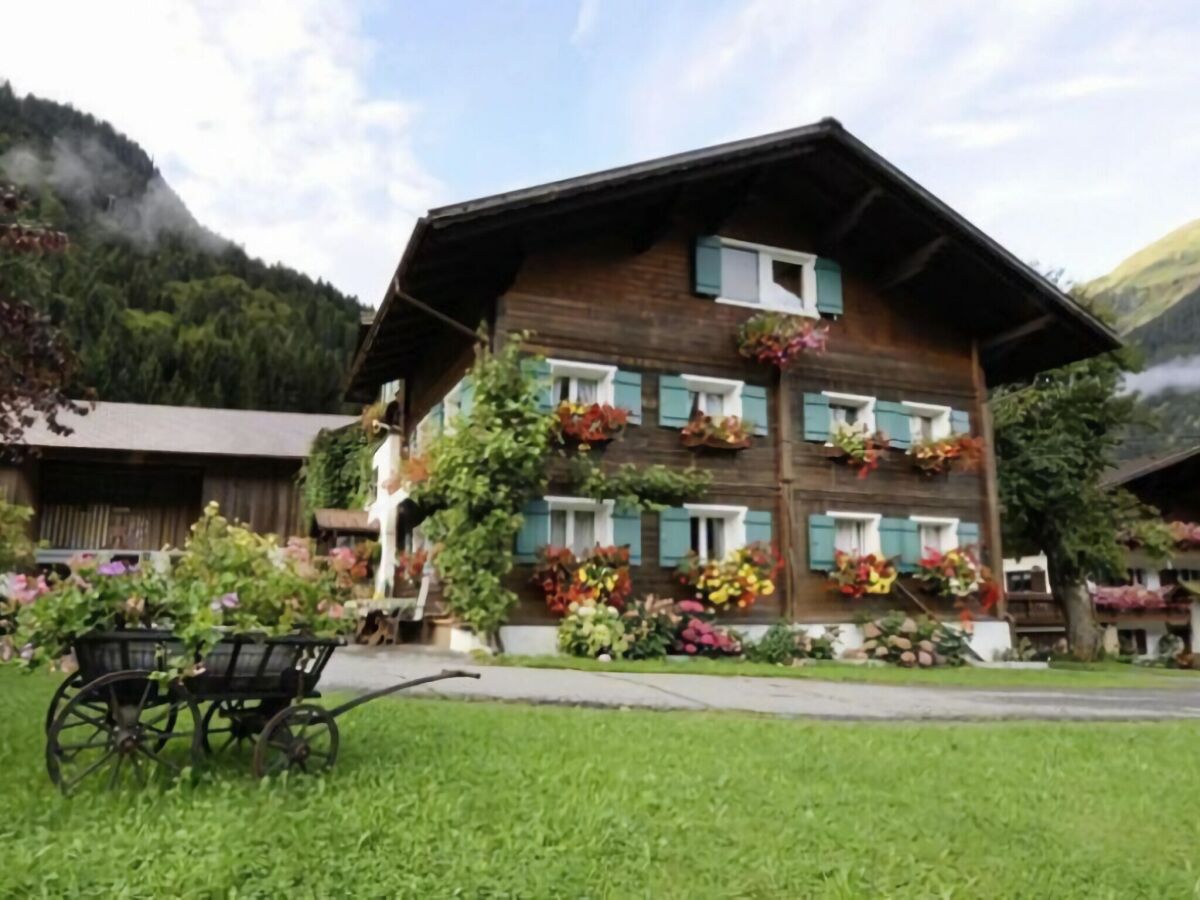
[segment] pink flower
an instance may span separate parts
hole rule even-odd
[[[118,576],[126,574],[129,570],[123,561],[111,561],[98,566],[97,571],[99,574],[107,576]]]
[[[677,605],[679,612],[684,613],[696,613],[703,612],[704,608],[703,604],[694,600],[682,600]]]
[[[343,618],[345,613],[345,609],[343,605],[339,603],[333,603],[327,611],[327,615],[332,619],[339,620]]]
[[[717,638],[711,633],[703,635],[700,639],[700,642],[706,646],[716,646],[718,643]]]
[[[685,651],[689,654],[695,654],[697,651],[697,646],[692,643],[687,643],[684,647]]]
[[[343,572],[348,571],[354,567],[356,560],[356,556],[354,550],[348,547],[337,547],[330,550],[329,557],[332,566],[336,571]]]
[[[12,578],[9,589],[11,598],[21,605],[28,605],[32,603],[39,597],[49,592],[49,587],[45,580],[44,576],[39,576],[35,582],[26,575],[17,575]]]

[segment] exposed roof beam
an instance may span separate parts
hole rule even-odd
[[[885,290],[897,287],[909,281],[925,270],[934,257],[948,245],[950,238],[945,235],[939,235],[916,250],[886,271],[875,281],[879,290]]]
[[[1052,324],[1056,320],[1052,314],[1047,313],[995,335],[980,342],[980,351],[989,354],[1026,336],[1042,330]]]
[[[652,205],[643,212],[634,230],[630,244],[635,254],[640,254],[646,251],[665,236],[670,227],[676,210],[683,193],[683,185],[681,184],[668,191],[660,202]]]
[[[837,245],[856,228],[870,207],[883,196],[884,192],[882,188],[877,185],[868,190],[826,230],[821,239],[821,243],[828,247]]]
[[[399,279],[397,278],[394,284],[394,296],[399,300],[423,312],[469,338],[474,342],[486,342],[486,338],[481,338],[474,330],[455,319],[417,299],[399,288]]]

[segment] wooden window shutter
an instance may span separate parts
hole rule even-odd
[[[614,377],[614,397],[615,405],[628,411],[630,424],[642,424],[642,373],[625,370],[618,370]]]
[[[883,517],[880,522],[880,536],[882,556],[895,561],[900,571],[910,572],[916,569],[921,556],[921,550],[919,546],[919,528],[918,523],[909,519]]]
[[[753,434],[762,436],[768,434],[768,405],[767,390],[764,386],[750,385],[744,385],[742,389],[742,418],[753,425]]]
[[[700,295],[715,297],[720,296],[721,286],[721,246],[719,238],[712,236],[701,236],[696,239],[694,253],[694,292]]]
[[[875,414],[877,429],[888,436],[890,446],[906,450],[911,445],[910,412],[902,403],[891,401],[877,401],[875,405]]]
[[[536,499],[528,502],[522,510],[523,521],[516,538],[515,556],[518,562],[531,563],[536,561],[538,549],[548,544],[550,535],[549,512],[549,505],[546,500]]]
[[[818,258],[815,263],[815,267],[817,298],[817,310],[823,315],[838,316],[843,313],[842,278],[841,269],[837,262],[826,258]]]
[[[823,442],[828,441],[830,434],[830,422],[829,401],[824,395],[817,393],[804,393],[804,440],[809,441]]]
[[[830,571],[834,568],[835,536],[836,529],[835,520],[832,516],[814,514],[809,516],[809,569],[820,571]]]
[[[614,544],[619,547],[628,546],[630,553],[630,564],[639,567],[642,563],[642,546],[641,509],[617,506],[613,514],[613,522]]]
[[[659,512],[659,559],[661,567],[672,568],[677,567],[691,549],[690,534],[690,514],[685,508],[667,508]]]
[[[959,547],[969,547],[973,546],[981,550],[979,546],[980,540],[980,528],[978,523],[964,522],[960,521],[957,528],[957,539]]]
[[[968,412],[964,410],[952,409],[950,413],[951,434],[970,434],[970,416]]]
[[[772,512],[768,511],[751,510],[746,512],[745,521],[746,544],[759,543],[773,544]]]
[[[439,402],[432,407],[430,411],[430,421],[436,434],[441,434],[444,429],[444,409],[443,404]]]
[[[659,424],[664,427],[683,428],[689,421],[692,405],[691,396],[686,384],[681,377],[672,375],[662,375],[659,379]]]
[[[542,412],[551,412],[554,405],[552,401],[552,383],[549,363],[543,359],[526,359],[521,362],[523,370],[539,381],[538,401],[538,409]]]
[[[465,419],[469,416],[473,407],[474,387],[471,377],[467,376],[463,380],[460,391],[460,414]]]

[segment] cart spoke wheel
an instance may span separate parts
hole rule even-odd
[[[44,730],[48,732],[58,713],[63,707],[68,702],[76,695],[83,684],[82,676],[78,671],[63,680],[56,689],[51,699],[45,719]],[[102,707],[94,712],[103,712]]]
[[[264,727],[255,748],[253,766],[254,775],[260,778],[293,770],[314,774],[330,769],[336,760],[339,740],[337,726],[332,716],[324,708],[314,705],[299,705],[286,708],[275,715]]]
[[[217,700],[210,704],[204,715],[202,741],[204,752],[210,755],[220,755],[239,752],[253,744],[269,715],[262,708],[262,704],[250,707],[245,700]]]
[[[194,699],[183,690],[152,679],[150,671],[115,672],[80,687],[62,706],[50,726],[47,737],[46,758],[50,778],[67,795],[85,781],[104,782],[114,789],[127,782],[145,786],[156,771],[174,777],[186,766],[198,763],[200,714]]]

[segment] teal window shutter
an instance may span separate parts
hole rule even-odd
[[[815,265],[817,300],[817,309],[822,315],[837,316],[843,314],[842,279],[841,268],[835,261],[825,258],[817,258]]]
[[[687,425],[691,413],[692,399],[686,384],[681,377],[672,375],[662,375],[659,379],[659,424],[664,427],[681,428]]]
[[[960,547],[967,547],[972,546],[979,548],[980,540],[980,526],[976,523],[964,522],[960,521],[957,530],[957,539]]]
[[[764,386],[750,385],[744,385],[742,389],[742,418],[753,425],[753,433],[760,436],[768,434],[768,413],[767,390]]]
[[[897,561],[899,571],[910,572],[915,570],[921,555],[919,547],[919,524],[909,519],[883,517],[880,522],[880,532],[881,550],[884,557]]]
[[[537,551],[548,544],[550,536],[549,505],[546,500],[536,499],[528,502],[522,509],[523,522],[517,535],[515,553],[518,562],[531,563],[536,561]]]
[[[553,410],[552,396],[552,383],[549,363],[543,359],[526,359],[522,361],[522,369],[539,381],[538,403],[539,412],[549,412]]]
[[[630,424],[642,424],[642,373],[625,370],[618,370],[614,377],[614,397],[615,405],[628,411]]]
[[[660,566],[667,568],[676,568],[691,549],[690,534],[690,515],[685,508],[669,508],[659,512],[659,534]]]
[[[810,569],[818,571],[828,571],[834,568],[835,539],[835,519],[831,516],[814,514],[809,516],[809,563]]]
[[[642,546],[641,513],[640,509],[617,506],[613,514],[613,522],[614,544],[619,547],[628,545],[630,552],[630,564],[639,567],[642,563]]]
[[[750,544],[758,542],[769,544],[773,543],[772,515],[771,511],[750,510],[746,512],[745,521],[746,543]]]
[[[830,433],[830,422],[829,401],[824,395],[817,393],[804,393],[804,440],[822,442],[828,441]]]
[[[440,434],[444,431],[444,409],[443,404],[439,402],[432,407],[429,414],[432,425],[435,433]]]
[[[968,412],[964,410],[952,409],[950,415],[951,430],[952,434],[970,434],[970,417]]]
[[[719,238],[712,236],[703,236],[696,238],[694,258],[694,289],[696,294],[715,297],[720,296],[721,286],[721,246]]]
[[[888,435],[890,446],[903,449],[909,448],[911,444],[910,412],[902,403],[891,401],[881,401],[877,400],[875,404],[876,429]]]
[[[474,385],[469,375],[463,379],[460,391],[460,413],[463,418],[468,418],[473,407]]]

